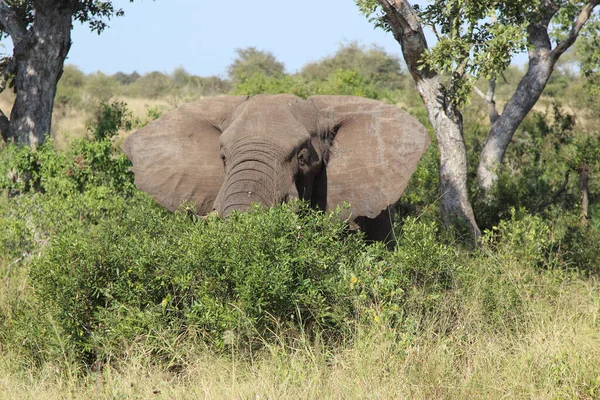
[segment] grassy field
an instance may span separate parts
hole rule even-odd
[[[184,340],[161,332],[141,333],[132,341],[123,341],[121,350],[90,366],[72,359],[69,338],[50,314],[33,314],[38,300],[32,281],[32,261],[41,255],[54,238],[39,228],[33,216],[28,215],[25,225],[9,225],[18,239],[21,229],[32,231],[33,250],[0,252],[0,399],[155,399],[480,399],[600,399],[600,285],[597,266],[584,270],[566,259],[554,258],[552,252],[532,250],[539,242],[553,240],[554,231],[548,234],[514,221],[501,233],[489,233],[480,249],[465,248],[458,241],[449,244],[453,276],[451,287],[431,289],[417,283],[410,286],[404,323],[394,325],[384,318],[384,301],[377,298],[360,310],[366,317],[350,333],[330,342],[320,336],[281,328],[262,341],[261,345],[250,349],[232,334],[219,352],[202,340]],[[68,139],[87,136],[85,124],[94,117],[93,113],[80,109],[59,109],[55,111],[52,134],[56,148],[68,149]],[[85,209],[77,214],[85,228],[95,232],[113,207],[124,199],[110,200],[110,190],[103,192],[91,185],[90,193],[74,193],[90,203],[99,209]],[[116,97],[110,101],[124,101],[135,117],[145,119],[148,108],[172,109],[174,101]],[[24,351],[43,341],[52,342],[55,353],[41,355],[37,364]],[[66,217],[42,214],[44,197],[32,195],[32,213],[54,223]],[[425,247],[418,259],[424,272],[437,273],[434,257]],[[0,215],[10,215],[11,204],[5,193],[0,201]],[[0,94],[0,108],[6,112],[12,101],[11,93]],[[410,259],[412,249],[400,236],[398,250]],[[439,246],[447,239],[441,234],[422,246]],[[172,358],[166,361],[155,356],[165,348]],[[84,232],[80,241],[93,241],[95,237]],[[549,106],[542,102],[535,109],[545,112]],[[41,331],[46,337],[26,336]],[[1,332],[4,326],[12,328],[12,332]],[[38,324],[51,330],[35,330]],[[42,353],[51,347],[40,346]],[[48,196],[47,202],[58,201]]]
[[[587,278],[559,270],[540,270],[518,263],[505,250],[489,258],[477,257],[466,263],[467,273],[474,276],[469,285],[454,288],[447,298],[447,303],[427,314],[418,324],[418,333],[399,332],[377,323],[357,329],[352,340],[333,347],[326,347],[301,335],[279,334],[277,342],[269,341],[262,350],[252,353],[238,351],[234,339],[225,354],[217,354],[203,347],[184,349],[188,356],[183,366],[173,359],[173,368],[153,365],[152,357],[144,346],[132,346],[124,357],[84,375],[77,367],[65,368],[68,363],[49,363],[33,370],[22,369],[19,358],[3,351],[0,356],[0,399],[36,399],[141,398],[282,399],[353,398],[388,399],[397,398],[436,399],[593,399],[600,396],[600,286],[595,278]],[[27,295],[29,290],[26,271],[16,272],[10,260],[4,260],[1,270],[3,287],[0,306],[7,307],[10,298]],[[491,306],[490,287],[497,296],[514,296],[515,309],[498,307],[495,313],[485,312]]]
[[[65,149],[68,145],[69,140],[82,137],[87,134],[86,123],[94,118],[93,112],[78,109],[57,107],[53,113],[52,130],[51,136],[54,140],[55,146],[60,149]],[[148,109],[155,108],[163,111],[167,111],[175,107],[173,103],[163,99],[148,99],[116,96],[111,98],[110,102],[125,102],[128,108],[132,113],[134,117],[143,118],[147,116]],[[8,91],[0,92],[0,108],[9,116],[14,100],[14,94]]]

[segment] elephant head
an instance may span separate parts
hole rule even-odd
[[[121,147],[133,164],[136,185],[153,196],[158,203],[173,211],[184,201],[195,203],[199,216],[214,210],[225,217],[233,210],[244,210],[254,202],[270,206],[294,198],[306,199],[314,206],[326,210],[346,202],[350,203],[351,221],[367,230],[373,238],[383,238],[389,231],[373,221],[389,222],[388,207],[398,201],[430,140],[426,129],[415,119],[397,107],[377,101],[351,96],[312,96],[305,100],[292,95],[260,95],[249,98],[244,96],[215,97],[184,105],[164,115],[128,137]]]

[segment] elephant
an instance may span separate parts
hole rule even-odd
[[[311,96],[305,99],[290,94],[237,96],[214,97],[183,105],[165,114],[128,137],[121,147],[131,161],[136,187],[150,194],[161,205],[174,212],[184,200],[195,204],[197,214],[202,216],[214,211],[225,218],[234,210],[245,210],[255,201],[268,207],[296,198],[308,200],[315,209],[330,210],[347,201],[350,205],[344,218],[348,218],[351,229],[362,229],[370,239],[385,240],[391,232],[391,206],[399,200],[420,158],[431,142],[426,128],[414,118],[396,106],[356,96],[324,95]]]

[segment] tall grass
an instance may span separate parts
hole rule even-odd
[[[467,250],[436,237],[432,224],[408,219],[400,232],[397,249],[389,254],[391,263],[410,260],[409,269],[397,270],[396,283],[402,282],[405,272],[410,279],[394,289],[403,291],[402,302],[389,302],[388,263],[370,280],[360,273],[345,277],[354,290],[344,296],[355,296],[355,313],[344,334],[332,342],[324,330],[304,330],[305,325],[284,323],[272,315],[266,331],[255,331],[253,346],[235,329],[224,331],[222,346],[215,346],[192,329],[177,332],[169,329],[144,330],[103,347],[104,355],[91,365],[81,364],[73,350],[73,337],[65,334],[64,325],[51,313],[42,311],[29,273],[48,244],[40,235],[29,237],[36,242],[28,253],[4,251],[0,266],[0,324],[5,328],[0,335],[0,399],[177,398],[311,399],[316,398],[514,399],[599,398],[600,386],[600,285],[595,275],[581,273],[548,250],[552,248],[550,227],[538,217],[516,216],[487,233],[479,249]],[[301,218],[286,210],[257,211],[228,223],[230,227],[261,221],[270,235],[273,227],[285,228],[286,218]],[[157,232],[180,217],[183,225],[186,217],[153,211],[138,197],[134,201],[145,209],[148,221],[137,215],[138,237],[148,228]],[[88,237],[103,241],[101,217],[76,213],[96,232]],[[446,257],[451,266],[452,280],[444,279]],[[85,242],[87,234],[80,231],[78,240]],[[35,231],[35,218],[28,225]],[[114,328],[127,328],[124,321]],[[305,253],[288,253],[297,258]],[[45,198],[37,196],[38,206]],[[191,231],[198,229],[189,221]],[[320,240],[327,241],[327,231]]]
[[[368,245],[332,215],[314,212],[296,204],[235,215],[225,222],[214,218],[198,220],[184,208],[175,215],[156,206],[149,197],[135,191],[126,158],[116,150],[118,129],[99,132],[99,118],[92,138],[77,140],[59,152],[50,143],[34,150],[6,148],[0,152],[0,184],[21,194],[0,203],[0,399],[177,398],[241,398],[264,399],[332,398],[513,399],[600,398],[600,285],[597,279],[600,235],[594,223],[582,230],[564,209],[559,218],[503,210],[505,217],[486,233],[478,249],[468,249],[439,230],[436,214],[405,218],[397,227],[398,246],[390,252],[379,245]],[[418,203],[437,195],[435,190],[407,190],[407,197]],[[429,171],[417,170],[417,179],[434,183],[435,163],[427,158]],[[125,118],[113,118],[114,128],[123,128],[136,117],[124,112]]]
[[[597,398],[600,390],[600,378],[597,367],[600,363],[600,287],[595,279],[583,279],[556,271],[537,273],[516,262],[506,262],[494,267],[474,259],[468,268],[483,281],[497,275],[499,269],[506,269],[511,283],[521,289],[522,315],[516,325],[491,327],[481,316],[481,305],[485,300],[485,283],[459,289],[454,294],[461,304],[457,315],[449,318],[444,307],[433,311],[420,322],[420,332],[412,337],[382,325],[357,328],[353,339],[331,348],[308,336],[287,337],[284,331],[254,354],[240,352],[232,342],[228,352],[218,354],[203,348],[186,349],[194,354],[184,365],[171,370],[152,362],[152,355],[142,346],[132,346],[123,357],[85,375],[61,373],[51,361],[33,372],[21,369],[15,355],[3,352],[0,358],[0,398],[71,399],[104,398],[228,398],[292,399],[305,398],[441,398],[456,399],[489,398],[542,399],[565,398]]]

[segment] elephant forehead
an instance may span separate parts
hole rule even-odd
[[[294,146],[309,139],[317,134],[319,121],[319,113],[315,107],[296,96],[286,95],[266,96],[268,95],[253,97],[237,109],[232,121],[220,138],[223,143],[244,138],[259,138],[288,143]]]

